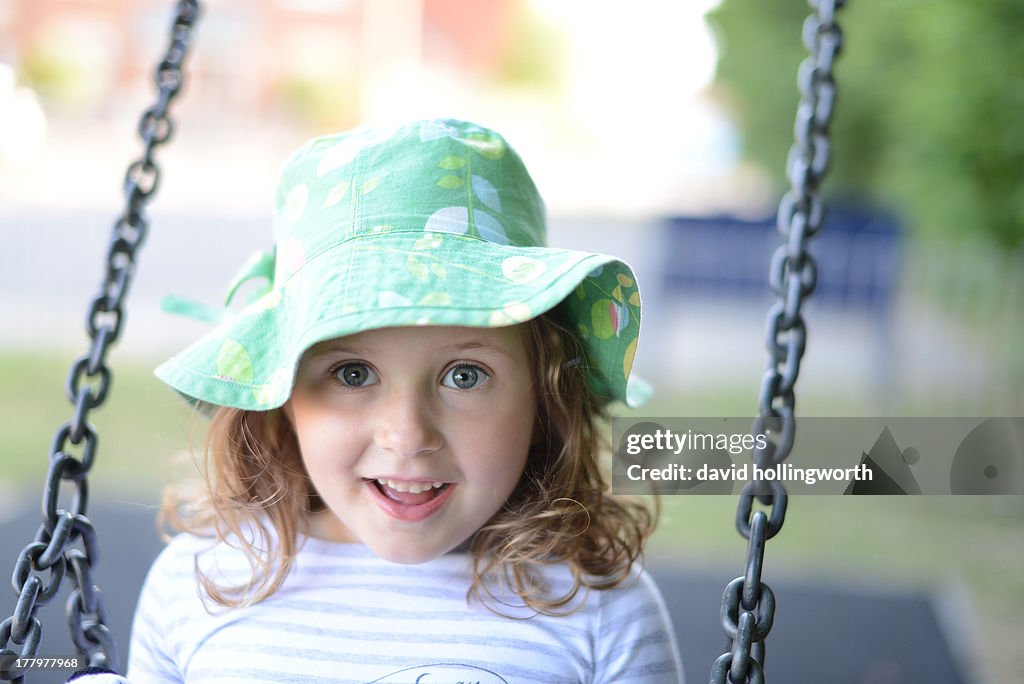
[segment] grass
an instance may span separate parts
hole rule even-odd
[[[186,447],[184,427],[189,422],[187,406],[151,374],[152,363],[112,361],[113,376],[107,401],[88,416],[99,436],[93,482],[102,483],[101,487],[140,486],[153,489],[166,480],[171,457]],[[16,485],[38,481],[41,487],[54,434],[60,425],[71,418],[74,407],[65,396],[64,385],[74,356],[54,352],[43,355],[23,352],[6,352],[0,358],[0,415],[5,416],[4,436],[0,443],[0,479]],[[76,446],[69,449],[77,458],[81,453]]]
[[[1024,680],[1024,657],[1013,639],[1023,625],[1019,612],[1024,603],[1024,532],[1024,497],[867,497],[793,496],[784,529],[767,547],[765,579],[784,577],[804,581],[854,582],[860,586],[892,586],[941,591],[952,583],[965,587],[975,616],[978,657],[994,682]],[[90,481],[95,497],[113,496],[129,491],[133,499],[156,501],[161,484],[167,481],[177,457],[186,447],[192,423],[187,405],[151,375],[152,363],[118,360],[115,352],[112,363],[115,377],[107,403],[91,415],[100,435],[98,461]],[[34,499],[42,487],[51,439],[56,428],[71,416],[72,408],[62,390],[72,355],[6,352],[0,359],[0,415],[4,415],[4,435],[0,443],[0,482]],[[735,500],[732,496],[680,496],[663,498],[662,523],[648,554],[677,559],[679,563],[735,569],[723,582],[742,573],[745,543],[734,530]],[[756,386],[698,392],[686,397],[663,397],[644,408],[644,415],[750,415]],[[803,406],[814,406],[818,414],[863,415],[866,407],[832,396],[804,397]]]

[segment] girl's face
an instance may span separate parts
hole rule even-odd
[[[537,408],[523,326],[483,328],[427,326],[373,330],[320,343],[307,351],[299,365],[293,393],[283,409],[295,429],[306,470],[328,509],[312,518],[312,534],[332,540],[365,543],[377,556],[397,563],[421,563],[446,553],[467,539],[501,508],[523,475]]]

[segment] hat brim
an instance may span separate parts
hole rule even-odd
[[[586,350],[592,389],[607,401],[635,402],[626,392],[640,325],[640,300],[633,271],[624,262],[607,255],[551,248],[503,246],[461,234],[390,231],[343,242],[309,258],[283,282],[243,310],[229,316],[213,330],[156,369],[157,376],[194,402],[262,411],[280,407],[291,395],[296,368],[304,352],[319,342],[378,328],[426,325],[498,327],[522,323],[562,304]]]

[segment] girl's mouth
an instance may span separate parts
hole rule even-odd
[[[414,482],[398,481],[385,478],[365,479],[367,488],[377,504],[390,516],[403,521],[417,521],[425,519],[441,508],[447,500],[456,485],[452,483],[438,482]]]
[[[378,489],[386,496],[399,503],[406,505],[420,505],[435,498],[448,487],[448,483],[438,481],[430,482],[404,482],[381,478],[377,478],[374,482]]]

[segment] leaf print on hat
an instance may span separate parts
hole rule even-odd
[[[610,308],[610,315],[613,322],[616,337],[620,336],[620,333],[629,325],[631,318],[630,310],[628,306],[621,302],[612,302]]]
[[[614,335],[618,338],[621,333],[629,324],[631,320],[630,310],[627,304],[608,299],[600,299],[592,306],[591,316],[595,334],[599,339],[607,339]]]
[[[275,403],[280,396],[286,392],[291,384],[292,378],[292,371],[288,368],[278,368],[270,377],[266,383],[253,387],[253,396],[260,405],[269,405]]]
[[[414,241],[412,248],[415,250],[433,250],[440,246],[442,243],[441,237],[437,235],[428,234]]]
[[[317,178],[322,178],[326,174],[346,166],[354,160],[364,148],[378,144],[390,136],[390,131],[379,131],[374,133],[357,136],[347,137],[334,145],[322,155],[316,169]]]
[[[299,184],[292,189],[289,193],[286,200],[284,210],[284,218],[290,224],[296,223],[302,216],[305,210],[308,199],[308,188],[303,184]]]
[[[483,177],[476,175],[472,175],[472,186],[476,197],[486,206],[497,213],[501,213],[501,203],[497,191],[493,185]]]
[[[629,378],[630,372],[634,361],[637,345],[637,340],[635,337],[628,346],[625,352],[623,362],[623,377],[627,379]]]
[[[506,259],[502,262],[502,273],[508,279],[518,284],[522,284],[530,282],[534,280],[544,272],[546,267],[545,263],[537,259],[523,256],[514,256]]]
[[[421,281],[426,281],[429,277],[429,268],[419,258],[414,255],[409,255],[407,262],[408,271],[416,278]]]
[[[424,229],[426,231],[440,232],[460,234],[466,234],[469,230],[469,213],[467,207],[460,207],[454,206],[440,209],[433,213],[428,219]]]
[[[517,322],[527,321],[533,317],[532,309],[525,302],[511,302],[506,304],[503,308],[506,314],[513,320]]]
[[[344,180],[335,185],[328,193],[323,203],[322,208],[329,208],[337,204],[344,199],[348,193],[350,184],[349,180]]]
[[[217,357],[217,373],[220,378],[246,384],[252,383],[253,377],[253,367],[247,350],[235,340],[228,339],[223,342]]]
[[[476,228],[480,237],[497,244],[506,245],[511,244],[504,230],[498,221],[484,211],[475,211],[474,218]]]
[[[503,139],[494,133],[490,132],[480,131],[468,133],[464,139],[466,143],[474,148],[483,157],[490,160],[497,160],[504,156],[506,149],[506,145]]]
[[[496,244],[509,245],[509,240],[504,230],[497,220],[482,210],[471,211],[466,207],[452,206],[435,211],[428,219],[423,231],[476,235]]]
[[[357,138],[349,138],[339,143],[331,148],[325,153],[322,156],[316,170],[316,174],[318,178],[322,177],[328,173],[344,167],[354,160],[365,145],[364,141]]]
[[[594,335],[600,339],[609,339],[615,332],[615,323],[612,319],[613,304],[611,300],[602,298],[596,301],[591,308],[591,323]]]
[[[446,170],[455,170],[460,168],[467,164],[467,159],[456,156],[449,156],[442,158],[438,164],[439,167]]]
[[[428,264],[414,254],[410,254],[407,260],[407,268],[412,275],[419,280],[424,282],[429,279],[431,274],[438,278],[443,279],[447,278],[447,270],[440,264],[434,263]]]
[[[386,308],[407,307],[413,305],[410,299],[396,292],[384,290],[378,293],[378,306],[382,308]]]
[[[482,129],[478,126],[464,123],[457,127],[441,121],[427,121],[421,125],[419,134],[421,142],[429,142],[446,136],[464,143],[486,159],[495,160],[502,158],[505,154],[507,146],[504,140],[494,132]]]
[[[458,176],[452,175],[445,175],[437,181],[437,186],[438,186],[444,189],[457,189],[462,188],[465,184],[464,179]]]
[[[451,306],[451,298],[448,292],[432,292],[424,296],[418,300],[417,305],[422,306]]]
[[[533,318],[533,313],[531,308],[526,303],[515,301],[506,303],[500,311],[496,311],[491,314],[489,321],[489,325],[493,327],[499,327],[523,322]]]

